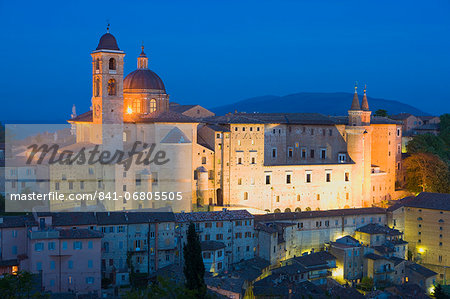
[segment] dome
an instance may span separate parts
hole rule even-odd
[[[112,34],[108,33],[105,33],[100,39],[99,43],[96,49],[97,50],[120,50],[118,46],[117,42],[115,38]]]
[[[150,89],[161,90],[165,91],[164,85],[161,79],[157,74],[152,71],[148,69],[139,69],[132,72],[126,76],[123,82],[123,89]]]

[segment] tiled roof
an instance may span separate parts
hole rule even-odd
[[[130,212],[126,214],[128,219],[128,224],[139,223],[148,223],[169,222],[175,222],[175,218],[174,213],[170,212]]]
[[[316,211],[295,212],[277,213],[273,213],[261,215],[255,215],[255,220],[260,221],[269,221],[290,220],[294,220],[311,218],[328,217],[343,216],[356,215],[379,214],[385,214],[385,209],[376,207],[372,207],[368,208],[344,209]]]
[[[38,217],[52,216],[52,226],[67,226],[88,225],[93,225],[97,224],[97,220],[94,212],[57,212],[53,213],[49,212],[44,212],[38,213]]]
[[[389,212],[394,211],[402,207],[408,202],[414,199],[416,197],[412,196],[408,196],[408,197],[394,201],[392,205],[387,208],[388,213]]]
[[[203,119],[206,123],[219,124],[264,124],[269,123],[292,124],[319,125],[333,125],[337,123],[335,119],[332,117],[317,113],[237,113],[231,114],[220,116],[209,117]]]
[[[91,109],[90,111],[83,113],[69,120],[69,121],[78,122],[92,122],[93,120],[93,114]]]
[[[199,105],[170,105],[168,110],[179,113],[183,113]]]
[[[176,112],[168,110],[170,111],[156,111],[152,113],[145,115],[136,115],[135,117],[129,116],[127,118],[124,122],[129,123],[152,123],[156,122],[179,123],[198,123],[198,121],[192,118]],[[88,111],[73,118],[68,121],[70,122],[92,122],[93,118],[92,111]]]
[[[206,241],[202,241],[201,244],[201,250],[204,251],[214,251],[225,248],[226,247],[224,243],[222,242],[210,240]]]
[[[198,121],[192,118],[176,112],[168,110],[170,111],[156,111],[152,113],[146,115],[142,115],[134,117],[131,117],[124,122],[137,123],[152,123],[156,122],[175,123],[198,123]]]
[[[450,194],[444,193],[436,193],[422,192],[413,199],[408,201],[404,205],[405,207],[409,207],[429,209],[442,210],[450,211]]]
[[[373,253],[369,253],[363,256],[365,257],[365,258],[373,260],[388,260],[388,258],[386,258],[380,255]]]
[[[326,251],[322,251],[320,252],[312,253],[307,255],[296,257],[292,259],[297,263],[298,263],[307,268],[314,268],[318,267],[327,266],[327,262],[330,260],[336,260],[336,257],[330,253]]]
[[[392,229],[387,226],[382,226],[378,224],[372,223],[371,223],[356,229],[356,231],[368,234],[377,234],[396,235],[401,235],[402,233],[396,229]]]
[[[352,237],[352,236],[347,235],[338,239],[336,239],[336,243],[345,244],[353,246],[357,245],[356,246],[360,245],[359,241]]]
[[[101,232],[88,229],[66,229],[64,230],[60,230],[59,233],[59,238],[64,239],[84,239],[101,238],[104,236]]]
[[[215,131],[220,132],[230,132],[230,131],[227,127],[219,125],[213,124],[207,124],[206,126],[210,128]]]
[[[440,126],[440,124],[423,124],[425,125],[418,126],[413,128],[412,130],[419,130],[417,131],[424,130],[439,130]]]
[[[413,115],[409,113],[399,113],[401,114],[391,115],[388,117],[395,120],[404,120]]]
[[[393,256],[389,258],[392,262],[393,261],[395,266],[396,266],[401,263],[406,261],[406,260]]]
[[[272,226],[264,224],[265,223],[258,223],[255,228],[256,230],[260,230],[265,232],[271,234],[278,232],[278,230]]]
[[[220,211],[205,212],[177,213],[175,214],[176,222],[190,222],[211,221],[218,221],[241,220],[252,219],[255,217],[246,210],[226,210],[228,209]]]
[[[413,271],[420,274],[421,275],[426,278],[431,277],[437,275],[437,273],[427,268],[415,263],[411,263],[405,266],[412,271]]]
[[[19,227],[32,226],[36,225],[36,224],[32,215],[18,215],[16,216],[0,216],[0,228],[8,228]]]

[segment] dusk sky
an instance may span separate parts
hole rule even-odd
[[[250,97],[268,95],[283,95],[305,91],[318,92],[353,91],[354,82],[367,83],[369,96],[401,101],[433,114],[450,113],[450,22],[448,1],[206,1],[0,1],[0,54],[1,58],[0,95],[3,105],[0,111],[0,121],[17,122],[62,122],[70,117],[72,104],[76,104],[78,113],[88,111],[91,99],[91,51],[95,49],[99,39],[106,31],[107,19],[111,24],[111,32],[117,39],[120,49],[126,52],[125,69],[126,74],[136,69],[136,60],[143,40],[149,60],[149,67],[161,77],[172,100],[182,104],[198,104],[211,108]],[[350,105],[351,98],[348,103],[336,103],[336,105]]]

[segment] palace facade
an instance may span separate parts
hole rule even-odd
[[[401,123],[386,118],[371,116],[365,89],[361,102],[355,85],[354,97],[347,103],[335,103],[350,106],[347,116],[327,116],[317,113],[233,113],[217,116],[202,107],[171,104],[164,83],[156,73],[149,69],[149,63],[143,47],[137,62],[137,69],[124,77],[124,52],[120,49],[114,36],[108,32],[102,36],[96,49],[92,53],[92,109],[80,115],[73,114],[70,120],[77,142],[69,147],[102,145],[102,148],[127,149],[136,141],[156,145],[158,150],[164,150],[171,163],[164,165],[135,165],[125,171],[122,165],[115,165],[106,170],[104,165],[86,167],[82,172],[92,176],[79,192],[93,192],[100,189],[116,191],[120,193],[133,191],[182,191],[184,203],[175,207],[168,202],[134,202],[118,200],[108,204],[111,210],[170,207],[175,210],[213,209],[218,206],[247,208],[251,211],[286,212],[368,207],[396,197],[395,192],[396,177],[401,168]],[[74,192],[73,185],[81,186],[74,174],[73,167],[51,166],[51,189],[64,193]],[[55,209],[64,209],[63,204]],[[87,180],[86,175],[80,180]]]

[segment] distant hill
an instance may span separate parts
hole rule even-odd
[[[255,112],[266,113],[272,112],[273,113],[290,112],[295,113],[304,112],[308,113],[310,112],[321,113],[327,115],[347,115],[347,112],[351,105],[353,97],[352,93],[339,92],[333,93],[313,93],[304,92],[283,96],[276,96],[270,95],[251,98],[239,101],[231,104],[210,109],[219,116],[234,111],[251,113]],[[369,106],[371,111],[374,112],[379,109],[384,109],[388,111],[388,114],[409,113],[416,115],[430,115],[410,105],[391,100],[379,99],[368,97]],[[360,101],[363,95],[360,95]]]

